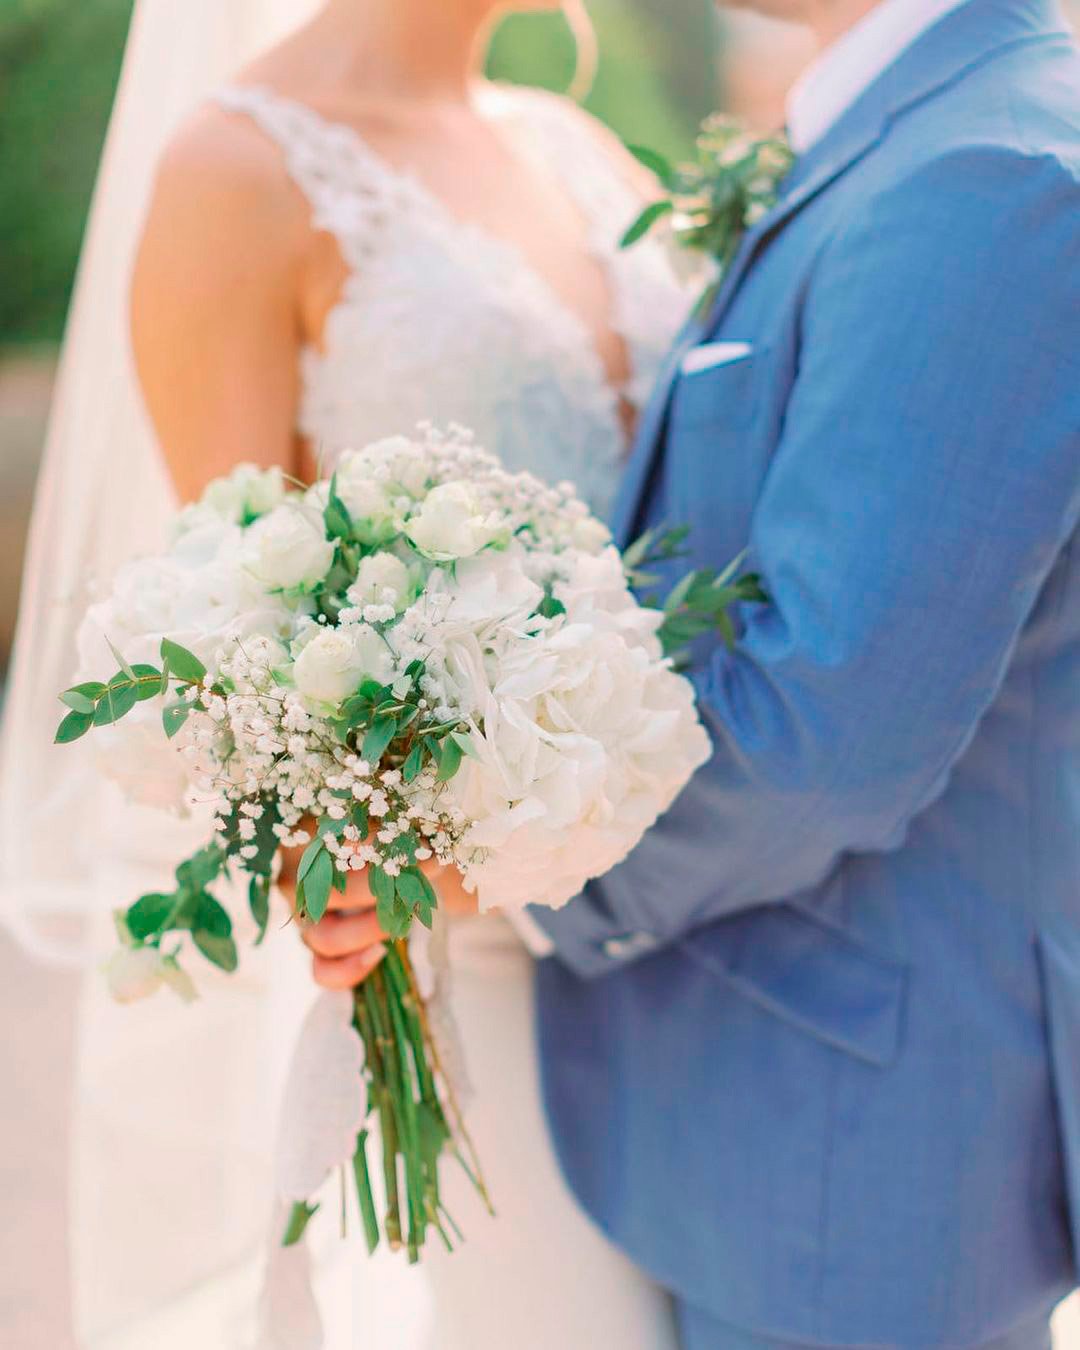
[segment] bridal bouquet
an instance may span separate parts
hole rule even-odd
[[[711,752],[689,686],[665,655],[664,636],[680,644],[727,618],[731,602],[758,596],[755,579],[691,573],[665,611],[640,606],[629,588],[625,562],[569,484],[549,488],[530,475],[508,473],[464,433],[421,428],[414,439],[394,438],[342,455],[331,479],[293,488],[279,471],[240,467],[180,514],[170,549],[123,568],[107,598],[89,611],[78,638],[85,670],[111,648],[119,668],[108,681],[85,680],[60,695],[69,709],[56,738],[70,743],[95,728],[102,770],[137,800],[173,810],[198,807],[210,813],[207,844],[177,867],[172,891],[143,895],[116,919],[123,945],[107,968],[115,995],[127,1001],[167,986],[189,999],[196,987],[184,964],[192,949],[226,972],[239,962],[233,919],[220,886],[241,874],[261,941],[279,849],[303,847],[296,894],[300,921],[318,921],[351,872],[363,873],[389,941],[387,959],[348,999],[345,1023],[357,1097],[349,1149],[368,1246],[381,1236],[368,1159],[368,1119],[379,1122],[385,1235],[415,1260],[431,1228],[449,1244],[452,1225],[439,1200],[438,1167],[444,1152],[454,1152],[481,1189],[405,940],[414,923],[431,928],[438,898],[419,864],[429,859],[458,867],[481,907],[560,906],[626,856]],[[296,1242],[315,1209],[308,1195],[293,1195],[284,1241]]]

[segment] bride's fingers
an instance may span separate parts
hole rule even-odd
[[[328,914],[319,922],[303,930],[302,937],[305,944],[317,955],[332,958],[355,954],[370,948],[386,939],[373,912],[359,914]]]
[[[316,983],[323,988],[335,991],[351,989],[368,977],[386,955],[385,947],[381,945],[345,957],[331,958],[317,955],[313,957],[313,972]]]

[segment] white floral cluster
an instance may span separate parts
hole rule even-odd
[[[423,426],[413,438],[397,437],[342,455],[333,476],[304,491],[288,490],[280,474],[242,466],[183,513],[169,552],[123,570],[109,598],[90,612],[79,638],[84,667],[99,667],[106,636],[129,662],[152,661],[162,636],[182,644],[206,666],[206,677],[183,692],[182,730],[166,741],[153,703],[141,704],[100,738],[105,769],[135,796],[163,807],[208,800],[217,811],[220,828],[238,832],[241,860],[255,858],[260,820],[272,811],[274,837],[285,846],[309,842],[311,818],[324,818],[323,838],[340,872],[378,865],[390,877],[431,855],[460,867],[482,906],[561,905],[627,854],[710,753],[688,683],[665,662],[656,633],[660,616],[636,603],[609,535],[566,483],[551,488],[529,474],[509,474],[461,429],[445,435]],[[367,734],[378,719],[392,719],[394,732],[372,763],[362,755]]]

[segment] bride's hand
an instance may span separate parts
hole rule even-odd
[[[313,955],[313,974],[317,984],[329,990],[349,990],[367,978],[383,959],[386,951],[386,936],[376,917],[374,901],[363,872],[349,874],[344,894],[332,891],[327,913],[319,922],[301,927],[302,939]],[[456,916],[477,914],[476,898],[463,890],[459,871],[430,860],[419,865],[438,894],[440,910]],[[295,905],[295,877],[302,850],[290,850],[283,853],[283,868],[278,884],[291,903]]]

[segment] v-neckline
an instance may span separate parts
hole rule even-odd
[[[572,191],[565,191],[571,208],[581,221],[584,249],[600,268],[606,281],[607,332],[623,347],[626,376],[621,382],[614,379],[600,347],[599,335],[531,259],[520,244],[479,221],[459,214],[409,165],[398,165],[372,146],[368,139],[352,124],[328,117],[303,100],[279,92],[268,85],[233,85],[234,89],[249,91],[298,114],[347,145],[356,158],[372,172],[412,194],[419,208],[435,213],[446,230],[471,237],[488,249],[501,254],[541,299],[546,308],[574,333],[617,420],[622,425],[622,409],[633,404],[629,394],[635,378],[633,345],[619,324],[618,281],[613,264],[614,246],[602,245],[597,236],[597,224]],[[479,107],[484,100],[490,105],[506,94],[498,85],[488,83],[477,89],[472,103],[479,116],[498,130],[498,114]],[[347,290],[326,315],[327,324],[337,309],[347,301]],[[531,157],[541,170],[547,170],[541,155]],[[520,159],[521,151],[507,145],[507,153]],[[355,270],[343,259],[350,274]],[[629,440],[624,424],[621,433]]]

